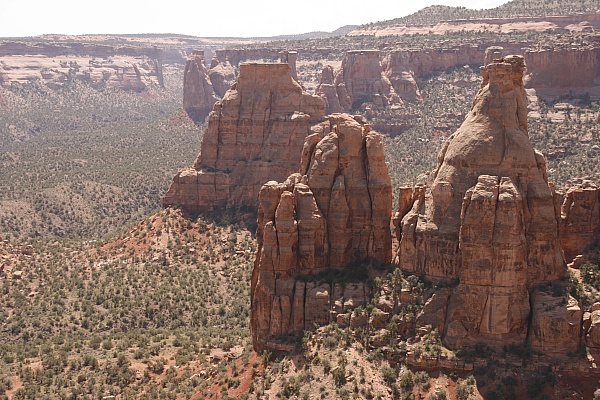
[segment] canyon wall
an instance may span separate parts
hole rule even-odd
[[[164,86],[163,67],[164,50],[154,47],[114,46],[77,43],[67,44],[29,43],[10,41],[0,41],[0,84],[24,83],[37,81],[56,89],[73,80],[83,81],[95,88],[110,88],[141,92],[152,86]]]
[[[193,167],[178,172],[163,199],[163,206],[179,205],[187,212],[197,212],[218,207],[249,207],[255,211],[258,207],[258,194],[262,185],[272,179],[283,180],[291,173],[298,170],[304,138],[310,134],[310,127],[321,120],[324,115],[324,104],[320,98],[306,93],[292,77],[290,67],[286,64],[242,63],[239,68],[239,78],[221,101],[216,102],[208,118],[208,125],[203,135],[200,152]]]
[[[600,48],[568,47],[570,48],[558,48],[535,50],[528,50],[525,54],[525,59],[527,66],[529,72],[525,80],[526,87],[545,89],[551,88],[556,89],[571,89],[587,87],[600,86]]]

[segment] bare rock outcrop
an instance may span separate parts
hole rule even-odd
[[[553,191],[547,181],[544,156],[531,147],[527,131],[526,96],[522,81],[525,68],[523,56],[507,56],[481,68],[483,82],[465,122],[446,142],[438,157],[438,165],[431,191],[422,187],[401,190],[395,221],[399,243],[396,265],[403,271],[420,274],[430,280],[459,283],[448,300],[444,340],[451,348],[482,341],[494,347],[509,343],[524,343],[528,337],[529,323],[536,310],[531,309],[530,304],[533,288],[542,283],[557,280],[566,274],[566,265],[563,258],[558,233],[558,216],[555,209]],[[538,338],[540,348],[552,345],[552,336],[543,335]],[[566,329],[572,340],[579,340],[572,330]]]
[[[310,127],[321,120],[324,115],[324,104],[320,98],[304,92],[291,76],[291,69],[287,64],[245,63],[240,65],[238,81],[214,107],[208,118],[208,125],[202,139],[201,150],[193,167],[179,171],[163,199],[163,206],[179,205],[187,212],[195,212],[221,207],[258,207],[258,194],[262,185],[272,179],[283,180],[291,173],[298,170],[301,151],[306,136],[310,134]]]
[[[584,253],[586,249],[600,238],[600,188],[590,181],[569,188],[564,195],[560,211],[560,239],[566,261],[570,263],[575,257]]]
[[[563,354],[576,351],[581,343],[580,333],[583,313],[580,305],[577,300],[567,294],[566,305],[564,296],[554,296],[550,293],[538,290],[532,294],[532,303],[533,309],[531,327],[531,348],[545,354]]]
[[[600,48],[586,47],[577,47],[569,46],[565,48],[535,49],[528,50],[525,54],[525,59],[530,71],[525,80],[525,86],[529,88],[542,89],[573,89],[600,86]]]
[[[215,95],[222,99],[226,92],[232,86],[236,79],[235,72],[235,68],[227,60],[220,62],[215,58],[212,59],[210,68],[208,71],[208,75],[214,90]]]
[[[296,67],[297,59],[298,54],[297,51],[289,51],[285,50],[287,51],[281,51],[280,54],[280,63],[284,63],[289,65],[291,69],[291,74],[293,78],[297,81],[298,81],[297,69]]]
[[[194,50],[187,60],[184,73],[183,92],[183,106],[188,115],[194,122],[198,123],[204,121],[212,109],[217,99],[214,93],[213,87],[208,75],[204,59],[204,51]]]
[[[257,238],[259,245],[251,282],[252,298],[251,326],[254,346],[259,351],[266,348],[278,349],[272,338],[276,336],[294,335],[316,323],[327,323],[340,314],[365,302],[368,294],[363,282],[342,285],[338,283],[325,283],[315,278],[319,272],[347,267],[350,263],[368,259],[385,264],[391,261],[391,235],[390,231],[391,203],[391,184],[379,134],[372,131],[362,118],[336,113],[312,128],[314,133],[305,138],[299,172],[291,175],[282,183],[271,181],[264,185],[260,192]]]
[[[353,50],[347,52],[340,69],[333,75],[332,67],[326,67],[323,71],[317,92],[327,103],[326,113],[333,113],[341,111],[346,112],[357,109],[367,107],[383,108],[394,105],[399,106],[403,104],[401,99],[395,91],[389,80],[383,73],[379,50]]]
[[[412,101],[410,102],[422,101],[422,97],[416,80],[414,71],[410,69],[406,57],[410,53],[406,52],[392,52],[386,55],[382,63],[382,67],[384,71],[384,75],[387,77],[395,91],[402,99]]]
[[[276,51],[272,49],[261,49],[261,51],[249,49],[233,49],[231,50],[218,50],[212,59],[210,67],[208,70],[208,75],[213,87],[215,95],[222,98],[235,81],[238,67],[240,62],[244,62],[248,60],[274,62],[278,60],[274,57],[278,54],[280,63],[288,64],[291,69],[291,74],[294,80],[298,81],[296,65],[297,57],[297,52],[288,50]]]

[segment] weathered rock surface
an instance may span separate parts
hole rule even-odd
[[[232,86],[236,79],[234,67],[226,60],[220,63],[216,58],[212,58],[210,69],[208,71],[208,75],[214,90],[215,95],[222,99],[226,92]]]
[[[291,74],[294,80],[298,81],[296,65],[297,57],[298,52],[294,51],[269,49],[233,49],[229,50],[217,50],[214,57],[212,58],[210,67],[208,70],[208,75],[214,90],[215,95],[222,98],[236,80],[236,73],[240,62],[255,61],[261,61],[276,62],[278,58],[280,63],[287,64],[291,67]]]
[[[401,107],[402,101],[392,86],[388,78],[384,75],[380,61],[380,52],[376,50],[357,50],[348,52],[342,62],[341,68],[335,74],[334,78],[331,67],[324,69],[317,92],[327,103],[326,113],[333,113],[341,111],[348,112],[355,109],[369,107],[382,108],[395,105]]]
[[[564,354],[577,350],[581,342],[580,336],[583,313],[577,300],[567,294],[566,305],[564,296],[552,296],[552,294],[537,290],[532,295],[533,316],[531,324],[531,348],[545,354],[551,354],[555,353]]]
[[[310,133],[310,127],[321,120],[324,115],[324,104],[320,98],[303,92],[301,87],[293,80],[288,64],[241,63],[238,81],[226,94],[222,101],[216,103],[208,119],[208,125],[202,140],[200,153],[193,167],[180,171],[175,177],[163,200],[163,206],[179,205],[187,212],[196,212],[221,207],[258,207],[258,194],[262,185],[272,179],[284,180],[289,174],[298,170],[301,152],[305,137]]]
[[[508,56],[482,68],[483,82],[465,122],[446,142],[438,157],[439,161],[431,191],[426,192],[424,187],[400,190],[399,209],[395,216],[399,244],[396,264],[403,271],[420,274],[433,281],[459,282],[448,302],[444,341],[452,347],[483,341],[494,347],[509,343],[523,343],[528,336],[529,322],[535,310],[530,310],[530,293],[536,285],[561,278],[566,272],[558,235],[558,216],[555,209],[553,192],[548,183],[543,155],[533,149],[528,139],[526,97],[522,82],[525,66],[522,56]],[[550,335],[540,335],[539,347],[551,346],[552,340],[560,341]]]
[[[271,181],[264,185],[260,192],[257,238],[259,246],[252,277],[252,305],[251,328],[255,349],[272,348],[270,342],[274,336],[296,334],[315,323],[326,323],[349,310],[365,302],[367,294],[363,283],[345,285],[324,283],[311,280],[311,276],[330,268],[344,268],[352,262],[367,258],[379,263],[389,263],[391,259],[391,184],[379,134],[371,131],[362,118],[336,113],[311,129],[315,132],[306,138],[299,170],[282,183]]]
[[[387,25],[361,26],[348,33],[349,36],[357,36],[370,35],[379,37],[384,36],[419,34],[434,34],[441,35],[469,31],[479,32],[484,31],[503,33],[534,31],[542,32],[550,30],[563,29],[576,32],[584,30],[592,30],[600,28],[600,17],[598,13],[592,14],[578,13],[574,15],[560,16],[553,15],[533,17],[517,16],[509,18],[485,18],[459,19],[442,21],[434,25],[429,24],[419,25]]]
[[[570,263],[579,255],[584,253],[586,249],[600,237],[600,188],[590,181],[585,183],[570,187],[564,195],[560,211],[560,239],[566,261]]]
[[[530,71],[525,80],[525,86],[529,88],[544,89],[571,89],[589,87],[600,86],[600,48],[576,47],[570,47],[566,48],[558,48],[534,50],[528,50],[525,54],[525,60]],[[577,70],[577,74],[572,72]]]
[[[596,349],[600,348],[600,310],[596,310],[591,312],[590,318],[590,324],[586,338],[586,342],[587,346]]]
[[[280,54],[280,63],[284,63],[289,65],[291,69],[291,74],[293,78],[297,81],[298,81],[297,69],[296,66],[298,53],[295,51],[281,51]]]
[[[184,73],[183,92],[183,106],[188,115],[194,122],[199,123],[205,120],[217,100],[205,64],[203,51],[194,50],[187,60]]]

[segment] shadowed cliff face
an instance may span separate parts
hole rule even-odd
[[[297,334],[316,323],[328,323],[336,314],[363,303],[369,297],[363,281],[345,285],[313,281],[309,278],[330,268],[341,269],[353,262],[369,259],[387,265],[391,258],[391,236],[389,223],[391,215],[391,183],[384,157],[379,134],[371,131],[363,119],[345,114],[334,114],[311,129],[316,132],[307,137],[304,145],[299,173],[292,174],[283,184],[271,180],[261,188],[257,237],[259,245],[252,278],[252,309],[251,326],[255,350],[269,349],[284,350],[272,337]],[[348,299],[354,300],[344,306]]]
[[[324,114],[324,104],[320,98],[307,93],[292,79],[290,67],[286,64],[247,63],[240,65],[238,81],[214,107],[208,118],[208,126],[202,139],[201,150],[193,167],[180,171],[174,178],[169,190],[163,199],[163,206],[180,205],[186,212],[194,212],[221,207],[258,207],[258,193],[262,185],[272,179],[284,180],[289,174],[298,170],[301,152],[305,137],[310,134],[310,126],[321,120]]]
[[[399,243],[396,265],[404,271],[424,275],[427,279],[460,282],[444,307],[446,316],[444,331],[446,344],[452,347],[480,341],[495,345],[524,342],[528,337],[534,347],[544,348],[554,343],[568,342],[570,347],[578,345],[578,329],[558,329],[552,334],[548,333],[546,324],[549,318],[538,304],[541,298],[535,289],[540,283],[559,279],[567,273],[558,236],[558,216],[554,205],[553,192],[547,181],[544,157],[531,146],[527,132],[526,97],[522,82],[525,66],[521,56],[507,56],[481,68],[483,82],[465,122],[447,141],[441,151],[433,185],[426,194],[423,188],[401,190],[399,210],[395,217]],[[552,323],[570,325],[573,321],[568,317],[552,316]]]

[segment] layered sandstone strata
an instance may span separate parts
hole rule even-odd
[[[542,89],[573,89],[600,86],[600,48],[570,46],[565,48],[557,48],[534,50],[528,50],[525,54],[525,58],[530,72],[525,80],[526,86],[531,88]]]
[[[391,261],[391,183],[384,157],[380,135],[372,131],[362,118],[343,114],[328,116],[324,122],[313,127],[313,134],[307,137],[303,149],[299,172],[291,175],[282,183],[271,181],[264,185],[260,192],[257,238],[259,246],[252,277],[252,305],[251,328],[255,349],[277,348],[272,339],[277,336],[295,335],[316,323],[326,323],[335,319],[336,315],[363,303],[368,294],[363,282],[345,285],[320,282],[310,278],[329,268],[343,268],[353,262],[368,259],[385,264]]]
[[[196,123],[202,122],[209,114],[217,100],[205,65],[204,52],[195,50],[188,58],[185,66],[183,88],[183,106],[189,117]]]
[[[240,65],[238,81],[214,107],[208,119],[208,125],[202,139],[201,150],[193,167],[179,171],[163,199],[163,206],[178,205],[187,212],[196,212],[221,207],[249,207],[255,210],[258,206],[258,193],[262,185],[272,179],[283,180],[291,173],[298,170],[301,152],[305,137],[310,134],[310,127],[321,120],[324,115],[324,104],[320,98],[304,92],[291,76],[291,68],[286,64],[244,63]]]
[[[480,341],[495,345],[524,342],[528,336],[529,323],[533,313],[544,312],[530,309],[530,298],[533,288],[542,283],[556,280],[565,275],[566,269],[558,235],[558,216],[555,210],[553,192],[547,181],[544,157],[531,146],[528,138],[526,96],[522,81],[525,68],[523,56],[507,56],[481,68],[483,82],[465,122],[446,142],[438,157],[439,161],[431,191],[421,187],[401,190],[396,218],[399,246],[395,264],[404,271],[419,274],[433,281],[458,282],[446,306],[447,323],[444,329],[445,344],[454,347]],[[532,342],[540,347],[550,345],[540,328],[529,333]],[[534,315],[534,321],[544,320],[541,315]],[[565,334],[572,335],[575,330],[564,329]],[[565,340],[579,340],[577,335]]]

